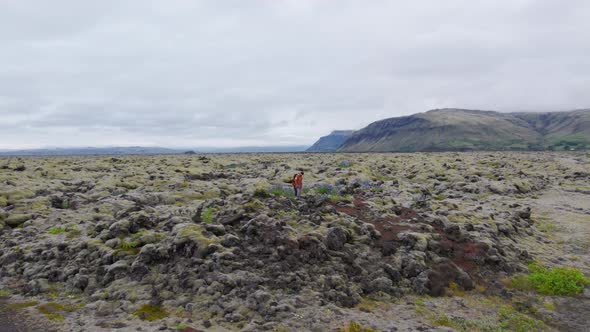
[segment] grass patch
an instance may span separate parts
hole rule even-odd
[[[292,189],[281,185],[274,185],[276,186],[271,186],[268,191],[271,195],[276,196],[284,197],[288,197],[292,198],[295,197],[294,192]]]
[[[343,168],[347,168],[352,167],[353,163],[351,161],[345,160],[344,161],[340,161],[337,165],[338,167]]]
[[[333,186],[327,185],[324,185],[314,188],[314,192],[317,194],[324,195],[330,195],[335,194],[335,191]]]
[[[371,328],[363,327],[361,324],[351,321],[339,330],[339,332],[376,332],[378,331]]]
[[[81,235],[81,232],[76,225],[73,225],[66,227],[67,237],[70,239],[78,237]]]
[[[66,229],[64,227],[60,227],[56,226],[55,227],[51,227],[48,231],[48,233],[54,235],[61,234],[66,232]]]
[[[349,196],[332,195],[328,197],[331,202],[348,202],[352,201],[352,198]]]
[[[73,312],[79,309],[85,305],[75,305],[63,304],[55,302],[47,302],[49,303],[42,304],[37,307],[38,311],[43,314],[49,319],[55,321],[64,321],[65,317],[61,313],[69,312]]]
[[[548,310],[553,311],[555,311],[557,309],[554,303],[550,301],[546,301],[543,303],[543,307]]]
[[[517,311],[511,306],[505,306],[500,309],[498,313],[498,317],[500,321],[499,326],[502,330],[514,331],[518,332],[541,331],[547,330],[548,328],[542,321],[535,319]]]
[[[454,282],[450,282],[445,290],[446,291],[445,293],[450,296],[457,296],[461,297],[465,296],[465,292],[458,284]]]
[[[133,312],[133,314],[142,320],[151,321],[159,320],[168,317],[169,313],[162,308],[162,307],[149,304],[143,305]]]
[[[139,242],[137,241],[128,241],[122,240],[119,245],[119,248],[126,251],[131,251],[139,246]]]
[[[26,302],[22,302],[12,303],[7,305],[3,307],[3,310],[16,310],[30,307],[34,306],[38,304],[38,302],[34,301],[30,301]]]
[[[255,199],[243,205],[245,211],[248,212],[255,212],[263,208],[263,205],[259,200]]]
[[[364,312],[373,312],[381,308],[383,308],[384,304],[383,302],[372,300],[373,299],[362,298],[361,300],[356,306],[357,309]]]

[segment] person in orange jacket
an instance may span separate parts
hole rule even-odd
[[[299,174],[295,174],[292,179],[291,184],[293,187],[295,196],[297,196],[298,192],[297,187],[297,178]]]
[[[303,177],[304,173],[302,170],[300,173],[295,175],[292,183],[294,187],[296,197],[300,197],[302,193],[303,183]]]

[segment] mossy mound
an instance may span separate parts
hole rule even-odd
[[[137,316],[142,320],[149,321],[153,321],[162,319],[168,317],[169,313],[161,307],[149,304],[143,305],[133,312],[133,315]]]

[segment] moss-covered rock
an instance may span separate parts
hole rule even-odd
[[[5,224],[11,227],[16,227],[22,224],[31,219],[32,219],[32,215],[30,214],[12,214],[7,217],[4,219]]]

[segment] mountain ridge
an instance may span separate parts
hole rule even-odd
[[[354,132],[354,130],[334,130],[328,135],[320,137],[320,139],[309,148],[305,151],[310,152],[333,152],[337,150]]]
[[[308,150],[308,152],[400,152],[498,150],[575,150],[590,149],[590,109],[583,109],[559,112],[516,112],[506,113],[494,111],[453,108],[431,110],[407,116],[394,117],[376,121],[361,129],[353,132],[338,147],[327,150]],[[312,147],[320,146],[323,136]]]

